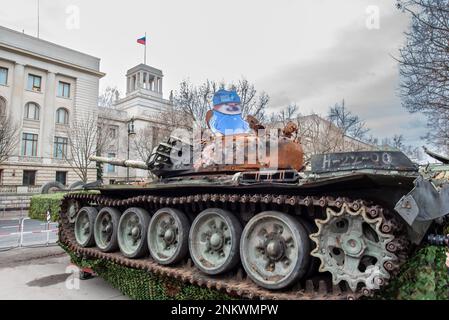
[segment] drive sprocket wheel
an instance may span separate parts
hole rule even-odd
[[[390,273],[383,267],[387,263],[398,264],[398,257],[387,250],[387,246],[395,237],[391,234],[387,234],[381,231],[381,225],[384,221],[383,216],[372,219],[368,216],[364,207],[356,211],[353,210],[345,203],[338,212],[327,207],[325,220],[315,220],[319,231],[309,236],[316,244],[316,248],[310,253],[321,260],[320,272],[329,271],[332,275],[332,282],[336,285],[342,281],[346,282],[354,293],[360,289],[367,292],[378,289],[390,278]]]

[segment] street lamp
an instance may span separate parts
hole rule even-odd
[[[128,139],[127,152],[127,160],[129,160],[130,148],[130,136],[135,135],[134,121],[134,117],[133,116],[127,124]],[[129,167],[127,167],[127,180],[125,181],[129,182]]]

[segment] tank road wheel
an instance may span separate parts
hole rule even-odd
[[[184,213],[176,209],[168,208],[161,208],[153,216],[150,222],[148,230],[148,246],[150,253],[154,260],[163,265],[172,264],[178,262],[184,258],[188,252],[188,240],[190,224],[188,219]]]
[[[71,223],[75,223],[76,217],[77,214],[80,208],[79,207],[79,202],[75,200],[69,200],[67,210],[67,216],[70,224]]]
[[[264,288],[271,289],[282,289],[292,285],[300,279],[309,270],[310,262],[310,242],[306,229],[294,218],[281,212],[271,211],[267,211],[256,215],[247,223],[243,231],[240,247],[240,255],[243,266],[249,277],[257,284]]]
[[[119,248],[123,255],[128,258],[136,258],[141,257],[148,253],[148,247],[146,238],[150,217],[149,213],[143,209],[134,207],[126,210],[121,217],[118,226],[118,235],[117,233]]]
[[[75,237],[78,244],[83,247],[89,247],[95,244],[94,234],[94,230],[95,219],[98,212],[95,208],[91,207],[83,207],[76,216],[75,225]]]
[[[95,221],[94,232],[95,241],[98,248],[103,252],[112,252],[118,249],[117,230],[118,225],[120,218],[120,213],[117,209],[109,207],[105,207],[99,211]]]
[[[190,229],[189,240],[189,249],[192,260],[198,269],[207,274],[214,275],[227,272],[237,265],[239,258],[239,245],[242,229],[240,222],[228,211],[217,208],[211,208],[203,211],[195,218]]]
[[[370,219],[367,215],[364,208],[354,212],[345,203],[337,213],[328,207],[326,211],[328,217],[324,220],[316,220],[319,231],[309,237],[316,243],[316,247],[311,254],[321,260],[320,271],[332,273],[333,283],[337,285],[340,281],[345,281],[354,293],[361,283],[367,290],[379,289],[391,275],[384,267],[385,262],[395,263],[398,259],[395,255],[387,250],[387,245],[395,236],[383,233],[380,228],[383,218]]]

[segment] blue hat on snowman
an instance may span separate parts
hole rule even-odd
[[[232,103],[236,103],[240,104],[241,100],[239,96],[235,90],[229,91],[223,89],[219,89],[214,95],[213,100],[213,105],[215,106],[223,104]]]

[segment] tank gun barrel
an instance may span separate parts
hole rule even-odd
[[[89,160],[94,161],[102,163],[106,163],[117,166],[134,168],[148,170],[148,166],[145,162],[141,161],[133,160],[127,160],[121,159],[109,158],[97,156],[91,156]]]

